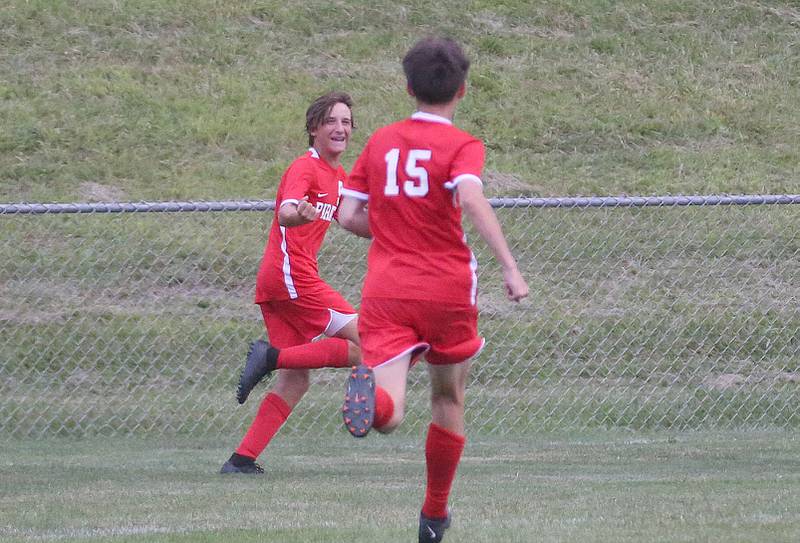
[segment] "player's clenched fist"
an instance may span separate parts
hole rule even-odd
[[[529,295],[529,287],[517,268],[511,268],[513,269],[503,270],[504,281],[509,300],[517,302]]]
[[[297,213],[300,218],[302,222],[307,223],[311,222],[315,220],[319,214],[319,211],[313,205],[308,202],[308,196],[305,196],[298,204],[296,209]]]

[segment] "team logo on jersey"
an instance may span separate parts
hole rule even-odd
[[[329,221],[329,222],[333,220],[333,216],[337,208],[337,206],[333,204],[321,202],[316,202],[316,209],[319,214],[319,218],[323,220]]]

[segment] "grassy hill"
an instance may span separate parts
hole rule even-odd
[[[287,162],[305,149],[304,112],[309,101],[326,90],[343,89],[355,96],[358,129],[344,162],[349,168],[372,129],[411,112],[399,63],[404,51],[422,34],[444,33],[461,39],[473,60],[469,91],[456,123],[486,140],[488,192],[492,195],[533,195],[797,192],[800,183],[800,8],[796,2],[759,1],[705,2],[698,0],[571,0],[532,2],[523,0],[421,1],[308,1],[298,5],[277,0],[125,0],[105,1],[11,0],[0,5],[0,201],[47,201],[269,198]]]

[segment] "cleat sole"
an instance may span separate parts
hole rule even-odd
[[[343,415],[344,423],[351,435],[358,438],[366,436],[371,429],[374,421],[375,387],[374,372],[368,367],[362,365],[355,368],[348,378],[345,399],[341,412],[358,416],[358,418]]]

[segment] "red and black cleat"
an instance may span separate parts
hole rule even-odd
[[[345,427],[355,437],[363,437],[367,435],[372,427],[374,421],[375,399],[375,382],[374,375],[371,369],[364,365],[360,365],[352,368],[351,373],[348,379],[346,393],[342,411]]]

